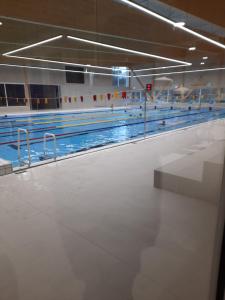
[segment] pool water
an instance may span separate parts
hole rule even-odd
[[[57,152],[58,157],[63,156],[90,149],[105,146],[110,144],[122,142],[144,136],[144,113],[142,109],[138,108],[125,109],[108,110],[95,110],[83,112],[57,113],[53,113],[25,115],[4,116],[0,117],[0,158],[12,161],[14,167],[19,166],[17,146],[17,134],[18,128],[23,128],[29,131],[31,155],[32,163],[39,162],[53,157],[54,153],[53,148],[53,142],[51,139],[46,143],[49,150],[44,156],[43,141],[43,137],[46,132],[55,134],[56,138]],[[210,112],[209,108],[195,109],[190,110],[186,109],[178,109],[163,108],[159,109],[148,109],[146,119],[147,121],[145,130],[147,135],[150,135],[175,129],[181,128],[215,119],[225,118],[225,109],[219,109],[213,108]],[[28,154],[26,143],[26,135],[21,132],[21,157],[26,161]]]

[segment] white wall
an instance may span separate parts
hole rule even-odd
[[[13,83],[32,84],[55,85],[59,85],[62,99],[62,109],[70,109],[92,107],[103,107],[112,105],[112,102],[116,106],[125,104],[122,99],[112,99],[108,101],[106,95],[108,93],[114,94],[113,93],[115,89],[112,85],[112,76],[94,76],[93,75],[91,79],[89,74],[85,74],[85,84],[70,84],[66,83],[65,72],[56,72],[50,71],[13,68],[1,67],[0,74],[0,83]],[[15,110],[20,110],[29,109],[29,102],[26,108],[16,107],[15,106]],[[0,108],[0,111],[11,111],[13,108]],[[67,99],[67,103],[64,101],[65,97],[71,97],[71,104]],[[93,95],[97,95],[97,102],[93,101]],[[80,99],[80,95],[84,97],[84,102],[82,103]],[[102,94],[104,95],[104,99],[100,101],[100,96]],[[77,102],[74,101],[74,97],[77,97]]]
[[[65,102],[63,98],[62,105],[63,109],[77,108],[90,107],[104,107],[112,105],[113,102],[114,106],[123,105],[123,101],[120,99],[115,99],[111,98],[110,101],[107,98],[107,93],[113,94],[115,89],[112,85],[112,77],[94,76],[93,81],[89,79],[89,75],[85,75],[85,85],[81,84],[71,84],[65,83],[60,85],[61,91],[61,95],[64,96],[71,97],[71,103]],[[93,95],[97,95],[97,101],[93,101]],[[82,103],[80,99],[80,95],[84,97],[84,102]],[[74,97],[77,97],[76,103],[74,100]],[[100,98],[100,95],[103,95],[103,99]]]
[[[0,83],[11,83],[34,84],[59,85],[62,98],[62,109],[70,109],[92,107],[103,107],[112,105],[117,106],[125,105],[125,102],[121,99],[111,99],[109,102],[106,97],[107,92],[113,94],[115,89],[112,85],[112,76],[94,76],[91,80],[89,74],[85,74],[85,84],[70,84],[66,83],[65,72],[59,72],[25,69],[1,67],[0,70]],[[215,71],[217,72],[195,73],[171,75],[166,75],[174,80],[174,84],[178,85],[183,84],[184,86],[191,87],[193,83],[203,82],[205,85],[209,84],[213,87],[225,87],[225,71]],[[22,111],[31,109],[28,102],[26,107],[10,107],[6,108],[0,107],[0,112],[2,113],[14,111]],[[134,77],[131,82],[131,87],[133,88],[140,89],[141,87],[138,81]],[[149,77],[142,77],[141,80],[144,85],[153,79]],[[93,95],[98,95],[99,97],[102,93],[105,97],[102,101],[98,96],[98,99],[95,103],[93,100]],[[65,103],[64,98],[67,97],[71,97],[71,103]],[[82,103],[79,96],[84,96],[84,102]],[[74,97],[77,97],[77,102],[74,101]]]
[[[2,114],[15,113],[28,112],[30,111],[30,107],[26,105],[27,106],[14,106],[4,107],[0,107],[0,115]]]
[[[86,88],[91,91],[95,91],[100,92],[105,90],[109,88],[113,90],[112,83],[112,77],[110,76],[107,77],[101,76],[94,77],[93,84],[90,84],[89,76],[85,74],[85,85],[73,84],[66,84],[65,76],[65,72],[57,72],[36,70],[32,70],[26,69],[28,83],[32,84],[51,84],[64,86],[68,86],[69,90],[71,87],[77,94],[81,92],[83,93]],[[173,79],[175,83],[180,84],[189,85],[200,80],[206,82],[206,83],[211,82],[213,86],[218,87],[225,87],[225,70],[220,71],[209,72],[199,73],[195,73],[171,75],[164,75]],[[0,83],[25,83],[25,76],[24,69],[2,67],[1,65],[0,72]],[[145,84],[152,81],[152,77],[140,77],[141,81]],[[140,85],[134,77],[132,85],[139,89]]]
[[[205,85],[210,85],[213,87],[218,88],[225,87],[225,70],[219,70],[221,71],[203,72],[190,73],[180,74],[166,75],[162,75],[170,78],[174,80],[174,84],[177,85],[183,85],[189,88],[191,88],[194,83],[202,82]],[[146,83],[150,83],[153,79],[153,77],[141,77],[140,79],[145,86]],[[131,85],[132,87],[136,87],[137,89],[141,87],[138,81],[134,78],[133,77]],[[158,76],[159,77],[155,77],[155,79],[160,77]]]

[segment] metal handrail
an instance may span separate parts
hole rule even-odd
[[[20,164],[21,165],[25,163],[26,165],[27,163],[29,168],[31,164],[30,145],[29,134],[29,131],[26,129],[22,128],[18,128],[18,137],[17,142],[18,156],[18,160]],[[28,162],[22,160],[21,157],[21,132],[25,133],[26,135],[26,141],[28,153]]]
[[[44,150],[44,155],[47,155],[47,151],[49,150],[47,147],[47,140],[48,138],[52,138],[53,139],[54,147],[54,160],[56,161],[57,154],[56,145],[56,138],[55,134],[51,133],[45,133],[43,138],[44,148],[43,146]]]

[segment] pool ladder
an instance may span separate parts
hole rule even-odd
[[[26,129],[22,128],[18,128],[17,151],[18,149],[18,159],[20,166],[25,166],[26,164],[29,168],[31,165],[31,159],[30,146],[30,142],[29,131]],[[44,156],[47,156],[47,154],[49,150],[47,147],[47,142],[49,139],[49,138],[53,139],[53,151],[54,155],[53,158],[55,162],[57,157],[56,142],[56,138],[55,134],[49,133],[45,133],[43,139]],[[21,133],[27,134],[26,135],[26,145],[27,149],[28,159],[27,161],[22,159],[21,154]]]
[[[57,155],[56,142],[56,138],[55,134],[51,133],[45,133],[43,139],[43,140],[44,156],[47,157],[47,154],[49,150],[47,147],[47,140],[49,139],[53,139],[53,148],[54,158],[53,156],[54,161],[56,161]]]
[[[17,145],[18,155],[18,159],[20,166],[28,165],[29,168],[31,165],[31,159],[30,150],[30,146],[29,131],[26,129],[22,128],[18,128],[18,134]],[[21,133],[25,133],[26,135],[26,143],[28,154],[28,161],[22,160],[21,155]]]

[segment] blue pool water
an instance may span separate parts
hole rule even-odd
[[[25,115],[19,115],[4,117],[0,117],[0,157],[12,161],[14,167],[19,165],[17,149],[17,132],[18,128],[23,128],[28,130],[30,134],[30,142],[32,163],[44,160],[53,156],[53,142],[49,141],[47,145],[49,149],[48,155],[44,157],[43,144],[43,136],[46,132],[56,134],[57,156],[63,156],[74,153],[136,138],[142,137],[144,133],[144,114],[142,109],[136,108],[134,109],[118,109],[113,111],[109,110],[63,113],[53,113]],[[146,134],[149,135],[171,130],[225,117],[225,109],[219,109],[213,108],[211,112],[207,107],[200,110],[176,109],[163,108],[159,109],[148,109],[147,114]],[[26,138],[25,134],[21,134],[21,155],[23,159],[27,159],[27,155]],[[166,124],[161,124],[164,119]]]

